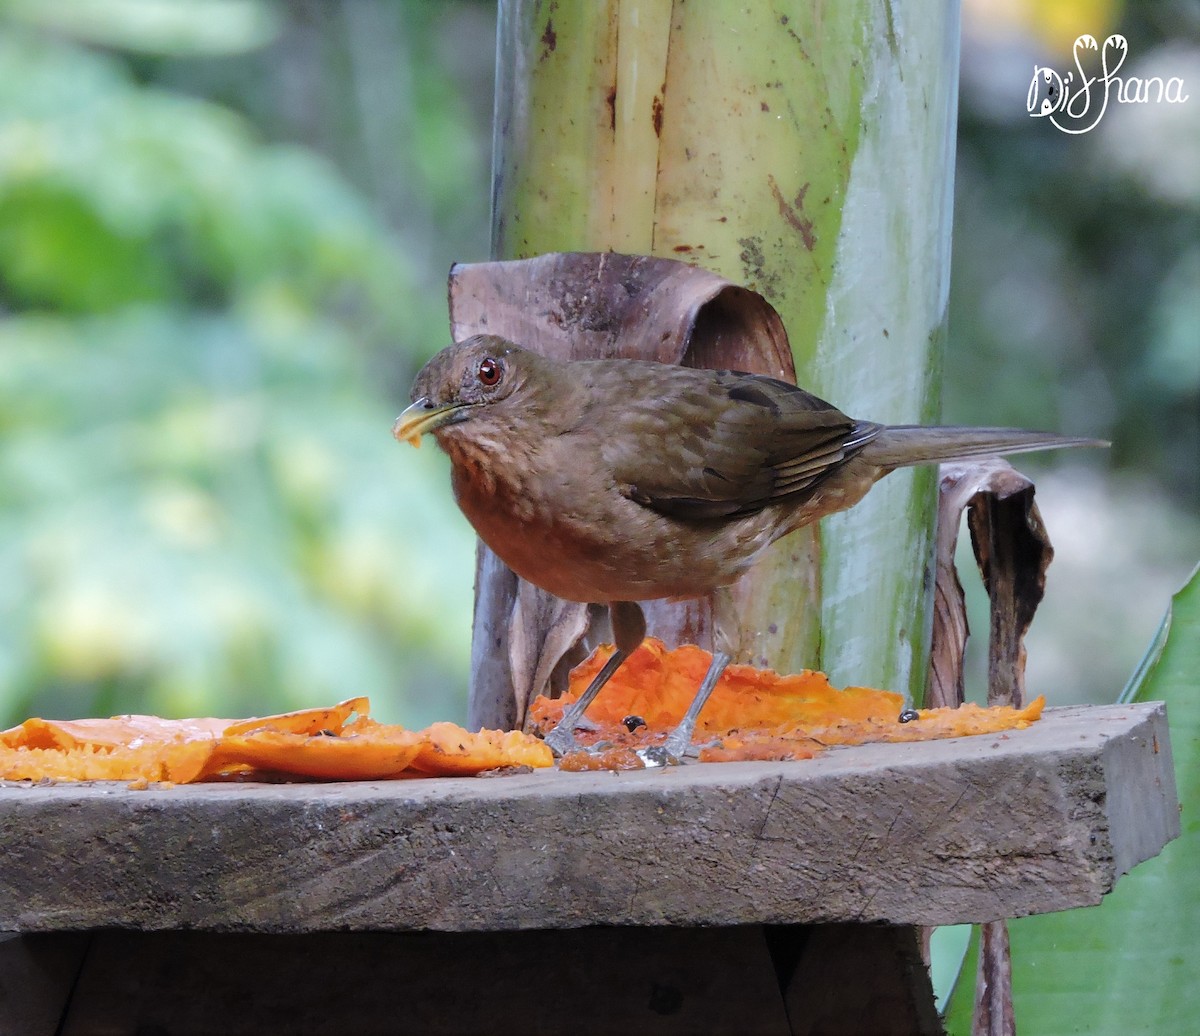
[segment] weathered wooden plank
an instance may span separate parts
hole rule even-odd
[[[47,1033],[150,1032],[252,1036],[262,1034],[481,1033],[574,1034],[628,1032],[661,1034],[696,1033],[775,1036],[866,1032],[881,1035],[941,1034],[928,977],[910,927],[861,925],[706,928],[593,928],[495,933],[312,933],[304,935],[192,932],[98,932],[91,937],[94,944],[67,1011],[59,1009]],[[28,1035],[44,1030],[24,1028],[0,1000],[0,1032]],[[49,943],[86,938],[70,933],[17,937]]]
[[[850,1036],[867,1032],[874,1036],[940,1036],[945,1032],[936,1010],[930,974],[921,957],[918,933],[912,926],[845,924],[779,927],[767,929],[792,1036]]]
[[[323,933],[279,935],[184,932],[99,932],[63,1025],[62,1036],[90,1036],[97,1033],[169,1033],[173,1036],[328,1036],[415,1033],[433,1034],[520,1033],[536,1036],[630,1033],[786,1036],[791,1031],[761,927],[712,929],[609,928],[493,933]]]
[[[1179,832],[1179,817],[1164,708],[1151,704],[1057,709],[1025,731],[947,741],[834,750],[804,762],[706,765],[620,774],[535,773],[508,777],[323,785],[208,785],[136,792],[117,785],[0,788],[0,843],[4,848],[4,880],[0,885],[0,930],[41,931],[107,927],[295,932],[344,929],[469,931],[614,925],[718,925],[868,921],[927,925],[996,919],[1096,903],[1125,869],[1154,853]]]

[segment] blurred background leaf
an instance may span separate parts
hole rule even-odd
[[[1037,481],[1039,501],[1056,553],[1048,574],[1047,593],[1027,639],[1029,693],[1045,693],[1052,704],[1112,701],[1121,690],[1171,595],[1200,556],[1200,102],[1200,6],[1189,0],[1123,3],[1119,0],[965,0],[950,325],[944,415],[947,421],[1041,426],[1112,439],[1107,454],[1072,451],[1022,458],[1018,466]],[[1102,41],[1116,31],[1128,37],[1130,54],[1122,74],[1183,77],[1193,96],[1186,104],[1113,104],[1093,132],[1072,137],[1027,114],[1025,96],[1035,64],[1069,71],[1074,38],[1086,32]],[[974,579],[966,580],[972,629],[987,631],[987,599]],[[970,685],[981,700],[987,676],[982,644],[973,644]],[[973,571],[969,555],[960,560],[960,571]]]
[[[6,0],[5,10],[13,20],[68,35],[79,41],[137,52],[165,55],[222,55],[239,54],[268,44],[278,34],[279,22],[274,8],[258,0],[114,0]]]
[[[1182,817],[1181,836],[1153,858],[1137,866],[1098,906],[1009,920],[1015,1011],[1021,1031],[1061,1034],[1086,1033],[1092,1036],[1150,1036],[1191,1031],[1200,1008],[1200,989],[1195,982],[1195,933],[1200,922],[1200,900],[1194,879],[1200,864],[1200,822],[1194,813],[1200,798],[1200,703],[1195,692],[1200,663],[1200,572],[1198,568],[1174,597],[1155,637],[1121,701],[1166,701]],[[947,1031],[954,1036],[967,1036],[971,1032],[977,935],[955,983],[947,1014]],[[943,951],[943,964],[959,959]],[[953,931],[961,939],[963,926]]]
[[[399,447],[388,434],[417,366],[447,341],[445,286],[449,263],[487,256],[495,6],[486,0],[0,0],[0,727],[32,715],[71,716],[138,711],[254,715],[367,692],[384,718],[415,724],[465,716],[474,538],[452,502],[443,457]],[[1054,701],[1112,700],[1200,543],[1200,122],[1193,104],[1119,106],[1092,135],[1072,139],[1024,112],[1033,63],[1065,67],[1075,33],[1125,31],[1133,62],[1200,87],[1200,15],[1188,0],[1123,6],[1116,0],[1041,5],[1023,0],[966,0],[946,419],[1048,427],[1114,438],[1113,454],[1028,461],[1057,552],[1044,605],[1030,635],[1029,687]],[[984,597],[972,600],[975,629],[986,629]]]
[[[472,537],[445,489],[446,469],[434,451],[401,452],[388,433],[417,365],[445,342],[444,277],[449,254],[480,254],[479,240],[445,235],[440,256],[427,249],[444,189],[474,177],[464,209],[486,234],[486,128],[466,106],[411,87],[414,69],[388,75],[395,53],[451,26],[429,5],[394,5],[371,54],[387,55],[360,86],[425,131],[420,160],[392,159],[402,220],[381,219],[379,200],[338,168],[356,168],[374,146],[358,127],[335,147],[311,147],[269,110],[286,66],[316,95],[331,81],[346,92],[349,6],[280,7],[213,0],[165,4],[81,1],[0,6],[0,602],[0,726],[29,714],[74,715],[134,710],[169,714],[257,714],[369,692],[380,716],[417,724],[462,713],[469,637]],[[313,126],[325,143],[344,133],[359,108],[333,105]],[[328,54],[272,61],[303,37],[329,42]],[[219,82],[247,103],[215,99]],[[444,67],[436,85],[461,90]],[[417,169],[430,189],[410,186]]]

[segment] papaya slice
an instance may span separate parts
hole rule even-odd
[[[425,729],[422,745],[412,764],[414,769],[432,775],[462,775],[509,766],[547,767],[553,765],[553,753],[544,742],[517,731],[508,732],[487,730],[471,733],[452,723],[438,722]]]
[[[1040,718],[1045,702],[1041,696],[1023,708],[966,706],[920,711],[907,722],[900,722],[903,696],[890,691],[860,687],[835,688],[823,673],[807,670],[792,676],[744,665],[728,666],[699,718],[696,735],[702,761],[772,760],[809,758],[827,746],[886,741],[906,742],[994,733],[1025,728]],[[638,750],[660,743],[666,731],[677,725],[709,667],[711,654],[693,645],[668,650],[662,642],[649,637],[618,669],[587,712],[592,730],[576,732],[582,745],[611,744],[609,768],[624,768]],[[602,646],[571,672],[569,691],[558,699],[537,698],[530,711],[535,729],[548,730],[557,723],[567,705],[576,700],[612,654],[612,646]],[[562,768],[596,768],[596,760],[578,760],[568,756]],[[631,732],[627,721],[635,717],[645,723]]]
[[[451,723],[436,723],[423,732],[379,723],[369,718],[369,700],[359,696],[331,706],[235,721],[212,718],[169,720],[144,715],[67,721],[32,719],[0,734],[0,780],[121,780],[143,789],[151,782],[180,784],[232,776],[251,778],[267,775],[322,780],[375,780],[411,776],[476,774],[484,770],[514,766],[547,767],[553,762],[549,748],[542,741],[521,732],[482,731],[473,734]]]

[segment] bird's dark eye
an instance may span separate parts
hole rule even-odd
[[[501,363],[493,357],[486,357],[480,361],[477,371],[477,376],[480,383],[485,386],[492,387],[499,383],[503,375],[503,368]]]

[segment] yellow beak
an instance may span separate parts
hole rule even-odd
[[[392,434],[399,441],[406,441],[415,447],[419,447],[421,436],[434,431],[445,424],[462,419],[468,404],[449,404],[438,406],[433,404],[426,398],[421,398],[404,410],[393,424]]]

